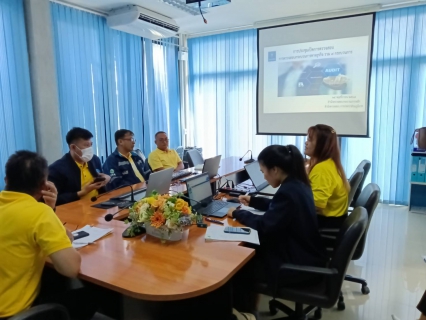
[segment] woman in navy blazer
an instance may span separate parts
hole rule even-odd
[[[261,197],[240,196],[240,203],[265,212],[265,215],[257,215],[245,210],[230,209],[228,215],[243,224],[258,231],[260,244],[256,249],[256,255],[237,275],[234,280],[234,300],[238,305],[234,305],[239,311],[253,312],[256,305],[256,294],[252,292],[256,282],[266,283],[273,288],[278,280],[282,286],[298,283],[316,281],[316,278],[295,272],[280,273],[279,279],[277,278],[280,265],[284,263],[322,267],[326,266],[326,258],[325,249],[318,230],[317,216],[309,180],[304,165],[304,160],[299,150],[294,146],[271,145],[265,148],[258,156],[259,165],[266,181],[274,188],[279,187],[272,199]]]

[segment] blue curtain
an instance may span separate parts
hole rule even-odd
[[[107,155],[106,142],[105,108],[106,78],[106,69],[104,35],[104,19],[105,18],[55,3],[51,3],[51,12],[52,16],[59,98],[61,127],[64,153],[68,152],[68,147],[65,140],[66,133],[73,127],[83,127],[92,132],[94,145],[97,155],[101,157]]]
[[[0,138],[0,190],[4,188],[4,170],[5,164],[10,155],[16,151],[23,149],[35,151],[36,147],[30,83],[29,69],[23,4],[22,0],[0,0]]]
[[[256,97],[257,75],[257,30],[247,30],[242,31],[189,39],[188,43],[189,55],[189,86],[190,120],[188,126],[190,133],[189,138],[191,144],[203,147],[203,153],[205,157],[220,154],[224,157],[233,156],[241,156],[250,148],[256,156],[268,144],[294,144],[303,150],[304,137],[270,136],[256,136]]]
[[[408,198],[410,174],[409,170],[411,147],[409,143],[414,129],[426,125],[425,99],[426,95],[426,35],[424,31],[426,24],[426,6],[418,6],[409,8],[386,11],[377,14],[376,20],[373,65],[372,92],[374,90],[374,119],[372,179],[381,186],[384,201],[397,204],[407,204]]]
[[[52,2],[51,7],[54,33],[57,71],[59,91],[61,123],[63,138],[69,129],[75,126],[85,127],[94,134],[94,141],[97,154],[105,159],[115,148],[114,134],[116,130],[124,128],[135,132],[136,146],[147,155],[154,149],[154,135],[156,131],[167,131],[171,139],[171,148],[180,144],[180,111],[177,63],[178,46],[176,40],[165,40],[162,44],[108,28],[104,17],[99,16]],[[69,149],[64,140],[63,147],[65,153]]]

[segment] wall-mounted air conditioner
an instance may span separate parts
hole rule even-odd
[[[140,7],[133,5],[127,5],[129,6],[113,10],[109,14],[107,18],[107,24],[113,29],[115,29],[153,40],[175,36],[178,33],[179,29],[175,21],[170,18]]]

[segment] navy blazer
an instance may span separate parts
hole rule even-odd
[[[49,171],[48,180],[54,183],[58,191],[57,205],[60,205],[79,200],[80,199],[77,194],[81,189],[81,171],[76,163],[69,153],[66,153],[63,157],[49,166]],[[92,159],[88,163],[88,167],[90,172],[94,178],[98,176],[98,173],[102,173],[102,169],[100,160],[95,154]],[[105,193],[105,188],[98,189],[98,193]]]
[[[134,171],[128,159],[121,155],[116,149],[106,160],[103,166],[103,171],[107,174],[111,176],[110,182],[107,187],[109,191],[120,186],[128,184],[136,184],[141,182],[134,172]],[[132,158],[136,166],[146,182],[149,177],[146,173],[144,169],[144,161],[134,152],[132,152]]]
[[[265,264],[268,282],[271,285],[276,279],[277,273],[281,264],[286,263],[311,266],[326,267],[326,252],[319,232],[316,212],[311,188],[294,178],[288,177],[282,184],[272,199],[261,197],[251,197],[249,206],[262,211],[266,211],[264,215],[256,215],[246,210],[237,210],[232,214],[239,222],[258,231],[260,243],[256,253]]]

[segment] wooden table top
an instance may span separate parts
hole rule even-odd
[[[56,213],[62,222],[67,222],[66,228],[73,230],[87,225],[91,225],[102,228],[114,228],[113,233],[99,240],[95,244],[84,247],[79,250],[82,257],[82,262],[79,277],[85,280],[134,298],[155,301],[167,301],[191,298],[208,293],[220,287],[230,280],[235,273],[254,256],[254,250],[243,246],[237,242],[205,242],[204,237],[206,229],[198,227],[194,225],[184,232],[184,236],[181,241],[162,244],[159,239],[146,235],[124,240],[121,235],[127,226],[122,221],[114,220],[107,222],[103,219],[106,214],[116,212],[119,208],[103,209],[91,207],[94,203],[89,200],[81,200],[57,207]],[[110,196],[101,197],[96,203],[104,201],[112,196],[127,192],[121,189],[110,193]],[[231,219],[223,218],[225,225],[239,226],[239,224]],[[137,184],[134,189],[141,188],[145,184]]]

